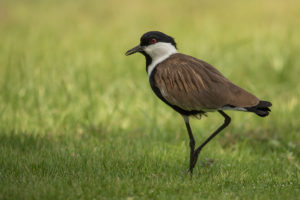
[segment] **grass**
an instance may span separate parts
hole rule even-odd
[[[11,1],[5,0],[0,3],[0,199],[288,199],[300,199],[300,126],[299,119],[300,109],[299,61],[300,48],[299,29],[300,3],[292,0],[284,1],[189,1],[124,1],[54,1]],[[273,101],[272,114],[263,119],[253,115],[239,112],[227,112],[232,118],[232,124],[215,139],[202,151],[192,179],[187,174],[189,148],[187,135],[182,118],[157,99],[149,88],[143,56],[124,57],[124,52],[138,43],[138,38],[147,30],[160,30],[175,37],[181,52],[203,59],[215,66],[230,79],[263,99]],[[202,141],[223,121],[221,116],[210,112],[208,117],[201,120],[192,120],[192,125],[197,142]]]

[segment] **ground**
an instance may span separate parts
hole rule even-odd
[[[300,4],[297,0],[277,1],[188,1],[120,1],[48,0],[36,1],[32,0],[20,1],[2,0],[0,6],[0,199],[273,199],[300,199],[300,125],[299,121],[300,107],[299,61],[300,49]],[[261,99],[271,101],[273,105],[271,115],[263,119],[250,113],[227,111],[232,118],[231,125],[205,147],[201,153],[192,178],[187,173],[189,152],[188,137],[182,118],[163,103],[152,93],[147,77],[144,58],[140,55],[124,56],[126,51],[139,43],[140,35],[150,30],[160,30],[174,37],[178,44],[179,52],[191,55],[208,62],[214,66],[233,82],[253,93]],[[222,123],[222,117],[216,113],[209,113],[207,117],[192,120],[191,124],[198,144]]]

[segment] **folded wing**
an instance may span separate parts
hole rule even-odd
[[[259,99],[245,90],[233,84],[227,79],[217,70],[206,62],[197,59],[183,54],[174,54],[161,63],[156,68],[156,73],[154,79],[156,87],[159,88],[162,95],[170,104],[175,105],[185,110],[219,109],[225,106],[230,106],[243,108],[255,106],[259,103]]]

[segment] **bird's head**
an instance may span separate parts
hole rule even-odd
[[[150,56],[153,59],[166,55],[169,55],[177,52],[176,42],[175,44],[174,38],[163,33],[158,31],[151,31],[144,34],[143,35],[140,40],[140,44],[133,48],[127,51],[125,54],[127,56],[131,55],[137,52]]]

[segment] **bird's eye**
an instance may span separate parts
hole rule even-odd
[[[154,38],[150,40],[150,43],[153,44],[157,43],[157,40]]]

